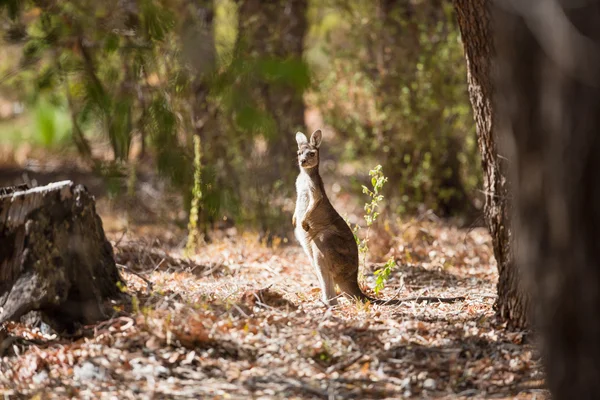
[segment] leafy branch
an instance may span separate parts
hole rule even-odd
[[[366,224],[366,232],[364,238],[360,239],[358,233],[361,227],[357,224],[352,229],[362,260],[363,269],[366,265],[366,261],[369,248],[368,246],[370,239],[371,226],[374,224],[380,215],[380,211],[384,197],[381,193],[384,186],[388,179],[383,173],[381,164],[368,172],[371,179],[371,188],[362,184],[362,192],[368,195],[371,200],[364,205],[365,216],[364,217]],[[374,290],[377,294],[384,286],[391,273],[391,269],[395,266],[395,261],[391,257],[383,267],[375,271],[375,275],[377,276],[376,285]]]

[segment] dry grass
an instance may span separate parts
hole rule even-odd
[[[400,235],[394,242],[393,252],[399,263],[381,297],[420,295],[466,296],[467,301],[454,304],[427,304],[407,303],[397,307],[352,303],[344,300],[338,308],[326,309],[320,302],[316,279],[298,245],[267,248],[258,244],[255,234],[234,235],[203,247],[198,255],[185,260],[175,239],[184,233],[173,229],[130,228],[124,236],[117,222],[106,216],[105,225],[116,249],[117,261],[151,281],[152,288],[136,274],[123,272],[130,293],[135,297],[131,310],[116,305],[113,319],[83,329],[81,336],[68,339],[49,336],[14,322],[6,326],[13,337],[0,364],[0,387],[9,395],[43,398],[370,398],[434,397],[445,398],[547,398],[539,362],[523,332],[512,332],[496,321],[492,307],[495,296],[495,273],[488,235],[481,229],[466,231],[434,223],[410,224],[421,233]],[[365,273],[367,287],[373,287],[372,266]]]
[[[469,231],[438,223],[413,221],[376,231],[370,248],[379,261],[393,255],[399,264],[380,297],[387,298],[419,295],[466,296],[466,301],[453,304],[406,303],[396,307],[354,303],[343,300],[338,308],[327,309],[320,303],[316,277],[298,245],[290,244],[268,248],[259,244],[256,235],[239,233],[232,229],[212,235],[216,240],[188,259],[182,253],[186,233],[171,222],[180,219],[181,201],[167,196],[160,183],[148,176],[141,176],[136,190],[144,196],[138,205],[107,198],[103,182],[89,172],[61,167],[52,170],[46,164],[36,169],[22,165],[5,166],[0,172],[0,185],[11,185],[27,178],[41,183],[68,178],[84,184],[95,194],[107,234],[114,245],[117,262],[128,267],[122,272],[133,300],[131,305],[114,304],[112,319],[84,328],[73,337],[57,337],[19,323],[8,323],[0,334],[0,390],[7,398],[114,398],[125,399],[186,398],[458,398],[548,398],[539,361],[525,332],[508,331],[494,316],[496,271],[487,234],[482,228]],[[349,196],[332,195],[335,204],[353,216]],[[378,266],[369,265],[364,272],[366,289],[374,287],[373,270]]]

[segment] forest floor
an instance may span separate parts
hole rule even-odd
[[[115,305],[112,319],[84,328],[75,337],[59,337],[19,323],[5,324],[11,340],[0,340],[0,392],[7,398],[102,398],[135,399],[184,398],[324,398],[496,398],[547,399],[539,357],[533,349],[532,338],[524,332],[510,330],[496,319],[493,308],[497,275],[488,234],[483,228],[461,229],[430,218],[414,218],[398,224],[392,234],[376,233],[371,242],[374,248],[384,242],[398,263],[379,298],[418,296],[465,296],[466,300],[452,304],[408,302],[398,306],[364,304],[341,300],[338,307],[326,308],[321,302],[317,279],[300,247],[295,243],[276,243],[271,247],[259,243],[257,235],[228,227],[212,233],[213,241],[201,247],[196,256],[183,257],[184,229],[163,221],[137,222],[100,194],[97,206],[118,262],[130,269],[122,272],[134,304],[131,310]],[[369,262],[363,270],[365,291],[374,286],[374,271],[379,264]],[[9,183],[14,178],[7,169],[0,174]],[[58,176],[46,176],[40,181],[62,178]]]

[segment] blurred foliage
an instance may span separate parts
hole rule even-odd
[[[303,59],[304,39],[307,28],[307,0],[279,0],[268,2],[257,0],[243,0],[238,2],[239,6],[238,31],[233,60],[221,86],[223,107],[231,112],[231,127],[237,138],[241,138],[239,158],[243,164],[237,169],[244,195],[241,199],[243,218],[247,221],[255,221],[269,243],[274,236],[285,236],[290,230],[291,211],[294,207],[289,204],[295,189],[293,183],[298,170],[295,158],[295,132],[304,129],[304,91],[309,87],[310,79],[308,68]]]
[[[360,224],[356,224],[354,227],[350,226],[352,230],[358,249],[361,260],[361,265],[359,265],[359,278],[362,279],[364,269],[367,267],[367,258],[369,251],[369,242],[371,239],[370,235],[372,226],[377,220],[380,215],[380,211],[384,197],[381,193],[384,186],[388,179],[383,172],[381,165],[377,165],[375,168],[369,171],[371,189],[365,185],[362,185],[362,193],[367,195],[369,201],[364,204],[363,208],[365,213],[364,217],[366,228],[363,237],[359,237]],[[389,276],[389,272],[387,275],[381,275],[381,279],[378,279],[375,291],[377,293],[385,286],[385,281]],[[381,273],[376,271],[376,275]],[[392,258],[389,262],[393,262]]]
[[[18,46],[22,52],[19,61],[10,67],[18,73],[9,73],[0,84],[13,98],[17,92],[19,99],[35,109],[36,129],[48,144],[55,136],[51,109],[44,106],[46,98],[53,104],[66,104],[70,121],[62,126],[71,131],[72,140],[80,152],[100,171],[115,169],[105,163],[122,164],[130,159],[132,143],[136,137],[143,139],[142,153],[147,140],[156,150],[157,168],[181,187],[189,186],[191,166],[187,152],[178,138],[184,124],[179,111],[184,109],[186,78],[181,72],[185,69],[177,60],[177,48],[168,45],[173,39],[169,34],[175,26],[174,4],[150,0],[128,1],[111,0],[100,2],[84,0],[65,2],[48,0],[20,2],[20,13],[9,12],[10,21],[4,37],[7,46]],[[110,146],[111,157],[107,160],[98,154],[105,142]]]
[[[193,254],[203,239],[200,232],[200,227],[198,227],[200,210],[202,203],[202,181],[201,177],[202,167],[201,138],[197,135],[193,137],[194,143],[194,186],[192,192],[192,198],[188,228],[188,237],[186,247],[186,252],[189,254]]]
[[[8,143],[15,146],[24,141],[27,141],[33,145],[48,148],[58,148],[66,146],[71,140],[71,125],[69,113],[66,105],[61,103],[57,104],[45,96],[40,96],[37,102],[31,106],[30,114],[28,119],[19,117],[9,121],[0,121],[0,143]],[[19,108],[19,104],[15,104]]]
[[[465,79],[466,72],[460,39],[451,4],[439,1],[357,1],[324,0],[316,3],[311,12],[312,28],[308,42],[316,44],[306,52],[315,74],[313,94],[309,99],[343,138],[343,154],[349,159],[370,157],[382,163],[391,181],[385,193],[396,212],[415,211],[417,207],[423,205],[445,215],[470,212],[469,195],[481,182],[476,141]]]
[[[288,213],[293,209],[295,132],[304,129],[305,106],[318,109],[337,135],[328,146],[340,162],[370,162],[382,164],[389,178],[385,194],[395,211],[412,212],[422,205],[445,214],[464,213],[474,190],[480,181],[474,132],[466,90],[464,61],[451,6],[444,2],[369,0],[279,0],[268,2],[257,0],[75,0],[0,0],[1,41],[0,48],[0,98],[24,104],[25,113],[14,121],[0,122],[0,135],[19,136],[21,124],[28,125],[21,137],[48,147],[69,141],[101,173],[127,180],[131,163],[150,162],[183,193],[187,207],[191,207],[192,193],[203,193],[194,212],[203,227],[227,219],[259,227],[264,233],[283,235],[289,231]],[[194,143],[202,143],[202,162],[194,173]],[[26,116],[31,123],[17,123]]]

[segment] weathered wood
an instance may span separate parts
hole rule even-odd
[[[0,196],[7,195],[13,193],[17,191],[24,191],[29,189],[30,188],[28,184],[24,183],[19,185],[14,186],[4,187],[0,188]]]
[[[124,285],[115,264],[112,247],[105,236],[100,218],[96,213],[94,199],[82,185],[75,185],[70,180],[22,191],[10,190],[0,197],[0,323],[10,320],[17,320],[31,311],[40,311],[44,322],[59,332],[72,330],[79,324],[87,324],[105,318],[104,301],[122,296],[120,288]]]

